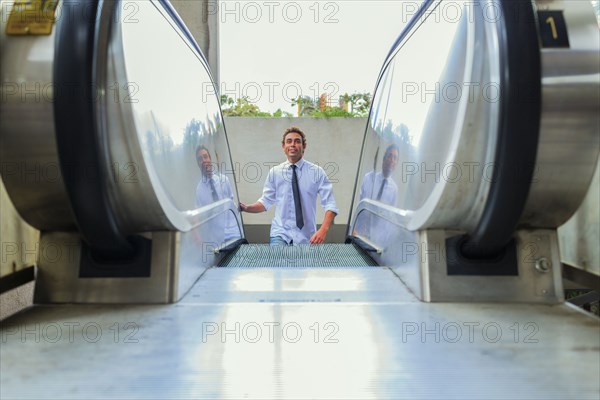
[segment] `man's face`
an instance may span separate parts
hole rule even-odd
[[[398,160],[398,151],[395,149],[390,149],[385,155],[382,164],[382,170],[383,174],[386,178],[389,177],[394,170],[397,164]]]
[[[201,169],[202,175],[207,176],[212,176],[212,164],[211,157],[207,150],[203,149],[201,149],[197,154],[196,158],[197,160],[198,165]]]
[[[298,161],[303,157],[304,151],[306,146],[302,142],[302,136],[296,132],[292,132],[287,134],[284,139],[284,143],[282,145],[283,150],[289,162],[294,163]]]

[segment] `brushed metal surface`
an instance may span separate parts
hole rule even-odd
[[[63,173],[76,174],[85,174],[85,171],[73,170],[61,171],[55,138],[54,113],[54,93],[58,90],[82,90],[76,87],[56,87],[53,83],[53,68],[55,37],[56,27],[49,36],[6,36],[7,13],[12,9],[13,1],[3,1],[0,13],[0,111],[0,172],[8,193],[12,201],[22,218],[37,229],[50,230],[60,229],[67,230],[75,228],[75,223],[64,186]]]
[[[420,303],[386,267],[364,269],[209,269],[180,303],[169,305],[63,305],[37,306],[4,322],[1,327],[0,394],[4,398],[80,398],[308,399],[597,399],[600,388],[597,378],[600,373],[598,339],[600,328],[597,319],[566,305]]]
[[[40,256],[34,299],[34,303],[167,303],[175,300],[173,286],[176,282],[175,270],[173,266],[177,252],[178,240],[176,233],[159,233],[151,235],[152,243],[152,261],[156,263],[160,259],[159,263],[152,265],[151,278],[79,278],[79,272],[81,241],[79,235],[75,233],[52,232],[41,235]]]
[[[570,48],[543,48],[541,52],[542,68],[542,111],[539,143],[534,178],[520,223],[521,226],[545,228],[558,227],[570,218],[582,202],[594,174],[600,148],[600,120],[597,113],[600,108],[600,32],[591,2],[583,1],[539,0],[535,2],[539,10],[563,10],[569,38]]]
[[[501,62],[496,51],[499,42],[495,26],[499,19],[481,18],[481,8],[495,5],[484,1],[461,8],[462,20],[435,24],[424,17],[406,42],[399,45],[386,64],[375,94],[366,135],[355,198],[359,200],[360,179],[370,170],[377,171],[380,153],[391,143],[400,144],[400,160],[393,178],[398,184],[398,207],[412,211],[412,217],[406,226],[410,229],[458,229],[468,232],[476,225],[486,200],[493,169],[496,134],[499,119],[498,98],[471,92],[472,87],[459,84],[469,82],[498,89]],[[575,211],[584,197],[593,175],[600,147],[600,122],[597,111],[600,107],[600,36],[592,5],[586,1],[540,0],[535,3],[538,10],[563,10],[571,48],[542,48],[542,109],[540,137],[535,172],[529,195],[519,225],[525,228],[554,228],[565,222]],[[421,51],[424,42],[445,25],[449,25],[447,36],[453,37],[451,56],[445,57],[444,39],[435,43],[441,50],[428,54]],[[441,56],[444,60],[444,69],[437,78],[438,88],[423,77],[428,68],[411,68],[412,60],[422,59],[430,69]],[[469,93],[469,102],[452,101],[443,90],[450,83]],[[430,9],[445,7],[445,2],[430,3]],[[422,115],[424,121],[421,128],[415,122],[416,115]],[[516,164],[513,179],[520,179]],[[425,106],[427,113],[419,112]]]
[[[151,304],[176,302],[189,290],[203,272],[209,267],[219,262],[212,251],[216,245],[202,239],[209,234],[198,228],[186,233],[164,231],[148,233],[143,235],[152,240],[151,276],[147,278],[79,278],[80,249],[80,237],[74,233],[54,232],[42,234],[40,245],[40,256],[35,291],[34,303],[144,303]]]
[[[189,231],[196,226],[188,218],[198,208],[194,193],[201,174],[195,158],[196,145],[202,144],[211,149],[216,169],[233,181],[234,204],[238,203],[234,173],[217,97],[206,61],[192,46],[163,3],[148,1],[135,6],[140,23],[131,24],[127,12],[132,4],[125,2],[102,2],[96,29],[93,67],[97,139],[106,181],[101,182],[125,234],[161,230]],[[2,118],[0,122],[2,149],[0,153],[3,179],[12,200],[23,217],[37,228],[49,231],[68,231],[76,228],[62,180],[55,139],[53,116],[53,91],[77,88],[56,88],[52,81],[52,71],[54,52],[54,34],[46,37],[5,37],[2,29]],[[85,168],[67,168],[62,173],[86,175]],[[177,62],[155,56],[172,52]],[[239,222],[241,217],[236,206],[232,211]],[[3,2],[3,11],[9,10],[10,2]],[[144,45],[150,42],[156,45],[151,50]],[[195,131],[191,128],[194,124],[200,127]],[[177,64],[175,72],[168,72]]]
[[[363,180],[370,171],[380,172],[382,168],[379,164],[384,151],[394,144],[399,146],[398,163],[390,177],[398,185],[397,204],[392,205],[408,212],[406,227],[411,230],[431,228],[447,228],[467,230],[475,227],[486,203],[495,151],[499,117],[499,89],[501,62],[497,53],[498,43],[497,21],[486,19],[481,11],[486,2],[474,2],[457,5],[460,18],[437,20],[435,15],[443,12],[446,2],[432,1],[428,10],[404,41],[398,44],[387,61],[375,93],[366,133],[355,195],[354,207],[358,207]],[[439,38],[433,45],[430,37]],[[418,68],[414,60],[425,66]]]
[[[431,302],[507,302],[557,304],[564,301],[560,258],[556,230],[520,230],[515,233],[515,239],[517,250],[518,276],[497,276],[447,275],[445,239],[455,234],[439,230],[432,230],[421,232],[422,240],[418,248],[420,259],[423,290],[421,300]],[[541,272],[535,266],[541,258],[548,260],[550,266],[548,272]],[[401,265],[393,270],[403,270]]]

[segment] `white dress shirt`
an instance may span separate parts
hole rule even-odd
[[[396,206],[398,189],[397,184],[389,177],[386,179],[382,172],[371,171],[364,176],[360,191],[359,200],[369,198],[391,206]],[[368,212],[364,212],[359,215],[354,228],[359,234],[366,237],[377,245],[385,247],[388,245],[388,233],[391,227],[389,222],[375,216]],[[384,179],[386,180],[380,199],[377,199],[383,183]]]
[[[334,198],[331,184],[323,168],[302,158],[296,164],[299,189],[304,220],[304,226],[300,230],[296,225],[295,206],[292,187],[292,172],[291,163],[287,161],[274,167],[270,170],[264,186],[262,197],[258,201],[268,210],[273,204],[277,206],[270,233],[270,237],[280,236],[288,243],[300,244],[309,242],[310,238],[316,231],[316,207],[317,195],[319,195],[321,204],[325,211],[331,211],[338,215],[338,210]]]
[[[227,198],[234,200],[233,193],[229,180],[226,176],[219,173],[213,173],[211,177],[202,176],[196,188],[196,207],[202,207],[222,199]],[[230,212],[226,212],[214,218],[209,221],[210,229],[211,233],[218,244],[228,241],[228,240],[241,237],[239,229],[234,215]],[[214,187],[216,200],[213,197],[211,180]]]
[[[383,189],[382,195],[380,199],[377,199],[382,184],[385,177],[382,172],[371,171],[364,176],[360,193],[360,199],[369,198],[396,207],[398,189],[397,184],[389,176],[386,180],[386,183]]]

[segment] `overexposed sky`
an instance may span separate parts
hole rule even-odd
[[[246,95],[264,111],[272,112],[278,108],[296,114],[296,108],[290,106],[290,99],[302,95],[316,97],[322,93],[329,93],[334,100],[343,93],[372,92],[385,57],[404,26],[419,6],[422,1],[385,1],[352,0],[330,1],[301,0],[297,1],[219,1],[220,39],[220,67],[221,93],[236,98]]]

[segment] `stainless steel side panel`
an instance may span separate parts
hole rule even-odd
[[[3,1],[0,13],[0,81],[0,172],[10,198],[23,219],[38,229],[49,230],[68,230],[74,228],[74,221],[63,182],[63,177],[59,161],[55,137],[54,112],[54,93],[59,90],[82,90],[76,87],[56,87],[53,82],[53,64],[56,26],[49,36],[6,36],[6,24],[13,1]],[[72,169],[63,172],[73,174],[85,174],[85,171]]]
[[[587,1],[540,0],[536,2],[538,10],[563,10],[570,48],[542,48],[541,54],[542,66],[542,111],[539,144],[535,171],[529,196],[520,222],[522,226],[546,228],[560,226],[577,210],[587,191],[594,173],[600,149],[600,121],[598,114],[600,107],[600,32],[591,3]]]
[[[170,303],[178,301],[191,287],[206,269],[217,262],[214,252],[215,244],[201,241],[199,232],[193,231],[188,233],[168,232],[156,232],[145,234],[152,242],[151,276],[136,278],[79,278],[80,249],[80,237],[76,234],[58,232],[42,234],[34,303]]]
[[[491,276],[447,275],[445,238],[453,235],[443,231],[432,230],[421,232],[418,247],[423,283],[421,300],[429,302],[511,302],[556,304],[564,301],[560,260],[556,230],[522,230],[515,233],[517,251],[518,276]],[[543,271],[538,267],[542,262],[548,269]]]

